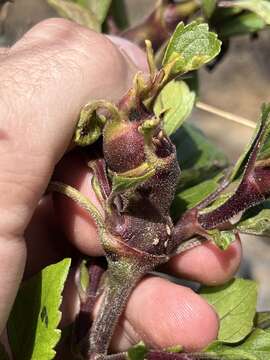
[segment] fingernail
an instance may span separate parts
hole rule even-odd
[[[144,52],[136,45],[126,39],[111,35],[107,37],[119,48],[119,49],[123,54],[125,57],[129,58],[136,67],[140,70],[144,72],[148,72],[148,68],[146,56]]]

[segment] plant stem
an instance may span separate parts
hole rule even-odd
[[[109,263],[107,283],[103,294],[102,295],[102,302],[99,309],[97,317],[94,321],[90,335],[90,339],[89,360],[103,360],[107,353],[115,327],[130,294],[136,284],[141,278],[144,275],[145,271],[136,261],[128,261],[121,259],[118,261]]]
[[[104,222],[101,214],[94,204],[85,196],[82,194],[76,189],[71,186],[68,185],[60,182],[54,181],[49,184],[48,189],[50,191],[58,192],[63,194],[70,198],[75,202],[78,204],[90,214],[99,228],[103,228],[104,226]]]

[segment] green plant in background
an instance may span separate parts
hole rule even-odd
[[[94,305],[92,299],[103,291],[103,301],[95,322],[82,325],[80,313],[72,331],[72,355],[74,359],[187,360],[214,359],[267,360],[270,354],[270,313],[256,313],[257,287],[252,280],[235,279],[220,287],[203,287],[198,291],[216,310],[220,318],[220,327],[217,340],[199,353],[185,353],[180,344],[173,349],[151,350],[141,343],[122,354],[108,355],[108,347],[116,324],[130,293],[138,281],[147,273],[173,256],[200,244],[206,240],[214,241],[221,249],[226,249],[240,232],[268,236],[270,210],[268,198],[270,194],[269,140],[270,122],[270,105],[264,105],[253,137],[234,167],[228,172],[229,163],[225,155],[206,139],[199,130],[185,122],[196,103],[197,89],[184,74],[189,73],[194,81],[196,72],[202,65],[212,66],[225,52],[215,33],[209,30],[209,26],[216,30],[224,44],[228,46],[230,36],[256,32],[268,26],[270,13],[269,1],[184,1],[177,3],[161,0],[147,19],[133,29],[124,29],[117,12],[120,1],[69,0],[47,0],[61,15],[98,31],[112,27],[139,44],[147,37],[146,46],[149,68],[149,79],[139,73],[135,76],[133,86],[117,105],[100,100],[87,104],[82,111],[74,137],[74,143],[85,152],[102,137],[103,147],[99,158],[88,163],[94,175],[92,184],[106,215],[102,216],[90,200],[68,185],[55,182],[51,183],[49,189],[63,193],[86,209],[96,222],[107,262],[106,266],[95,259],[85,259],[78,269],[77,286],[81,301],[81,312],[91,312]],[[12,350],[22,360],[37,359],[48,360],[54,358],[56,346],[60,339],[59,329],[61,295],[70,266],[70,260],[66,259],[47,268],[23,285],[18,295],[8,323],[8,334]],[[0,359],[9,359],[4,349],[0,347]],[[161,31],[153,31],[153,20]],[[105,284],[100,280],[105,272],[106,276]],[[62,337],[70,336],[68,328]],[[22,323],[27,323],[27,328],[20,327]],[[18,334],[19,327],[23,335]]]

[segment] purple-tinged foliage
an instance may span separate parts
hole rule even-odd
[[[125,354],[108,356],[109,346],[116,326],[134,287],[145,274],[166,262],[174,255],[181,244],[195,236],[210,239],[209,229],[223,229],[233,225],[228,222],[233,216],[264,200],[269,193],[268,166],[267,160],[256,162],[259,153],[268,132],[270,106],[264,109],[262,124],[257,134],[240,184],[233,195],[222,205],[211,211],[203,212],[204,208],[212,203],[231,181],[224,181],[216,191],[198,205],[186,212],[174,227],[170,214],[170,209],[180,177],[180,170],[177,159],[175,146],[165,132],[163,125],[163,114],[156,115],[153,109],[155,100],[164,86],[178,75],[197,68],[212,59],[220,50],[220,43],[215,34],[208,31],[208,25],[193,22],[185,27],[181,22],[168,46],[163,61],[163,67],[158,71],[155,66],[151,45],[147,44],[147,51],[150,75],[147,79],[139,73],[135,77],[133,86],[123,97],[117,105],[101,100],[88,104],[82,112],[74,138],[78,145],[85,146],[93,143],[103,134],[103,158],[88,162],[94,173],[93,187],[103,209],[102,213],[87,199],[76,190],[62,184],[52,184],[54,189],[67,195],[87,209],[96,222],[108,266],[103,287],[99,286],[101,271],[97,268],[93,269],[87,296],[82,302],[78,319],[81,323],[80,334],[76,334],[78,341],[88,332],[88,339],[80,342],[80,352],[83,358],[90,360],[124,359]],[[208,355],[200,354],[173,353],[162,351],[150,351],[143,357],[150,360],[190,360],[213,359]],[[102,288],[102,297],[97,315],[92,324],[89,313],[93,308]],[[188,52],[181,39],[190,40],[194,53]],[[199,35],[202,39],[198,47],[193,46]]]
[[[256,138],[255,137],[253,148],[247,162],[241,182],[232,197],[229,198],[226,202],[216,209],[198,216],[198,221],[203,228],[208,229],[213,229],[225,223],[240,212],[247,210],[247,209],[260,203],[266,199],[269,194],[270,188],[270,180],[269,182],[270,168],[267,166],[256,166],[256,161],[260,151],[264,143],[264,138],[268,130],[269,124],[268,115],[269,117],[270,107],[264,107],[263,112],[264,122],[262,121],[261,125]]]
[[[230,222],[235,216],[252,207],[266,200],[270,193],[270,168],[268,163],[268,159],[258,160],[261,150],[266,142],[269,130],[270,121],[269,117],[270,111],[270,106],[264,106],[262,110],[262,117],[260,127],[254,140],[252,146],[240,183],[233,195],[230,197],[221,205],[212,210],[202,212],[202,210],[217,198],[220,194],[220,190],[224,190],[231,182],[225,180],[218,190],[212,194],[200,204],[189,210],[180,218],[175,227],[173,233],[173,242],[175,247],[180,242],[192,237],[198,235],[208,238],[207,230],[216,229],[232,229],[234,224]]]

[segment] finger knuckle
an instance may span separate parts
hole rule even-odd
[[[68,20],[61,18],[49,18],[42,21],[37,24],[25,34],[24,38],[27,39],[30,37],[33,38],[37,37],[38,38],[49,41],[57,39],[59,40],[65,37],[69,36],[77,25],[74,23]]]
[[[31,29],[12,49],[13,53],[23,50],[30,50],[32,53],[36,48],[36,52],[46,55],[47,53],[57,55],[58,60],[66,65],[70,63],[78,66],[82,68],[86,66],[95,66],[103,76],[104,79],[114,79],[127,77],[128,73],[128,68],[125,60],[122,54],[114,44],[105,36],[80,25],[65,19],[59,18],[51,18],[42,21]]]

